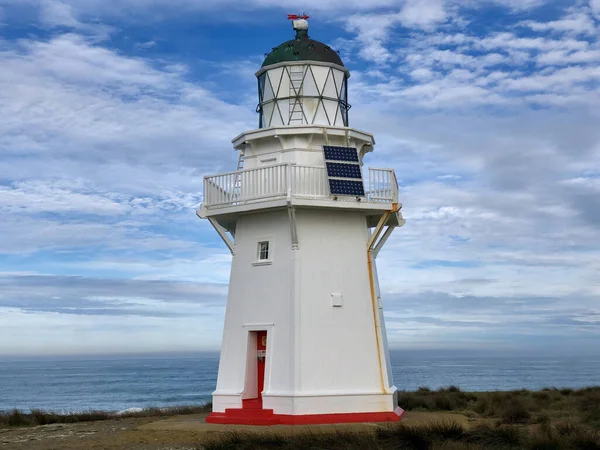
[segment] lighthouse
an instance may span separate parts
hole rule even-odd
[[[291,16],[295,37],[273,48],[258,71],[258,129],[243,132],[231,141],[239,156],[237,170],[204,177],[204,200],[196,215],[209,221],[233,255],[216,389],[212,397],[213,412],[206,419],[209,423],[267,425],[397,421],[404,412],[397,405],[397,390],[393,382],[376,265],[377,255],[394,229],[404,224],[400,211],[397,182],[394,170],[362,166],[376,143],[372,134],[350,127],[349,72],[337,52],[325,44],[309,38],[307,16]]]

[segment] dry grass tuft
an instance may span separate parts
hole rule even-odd
[[[27,413],[20,411],[16,409],[8,412],[0,412],[0,427],[16,427],[45,425],[58,423],[63,424],[128,418],[143,417],[161,417],[178,415],[195,414],[209,412],[212,408],[211,404],[197,406],[180,406],[164,408],[147,408],[137,412],[127,412],[120,414],[115,412],[97,411],[92,411],[62,414],[38,409],[34,409]]]

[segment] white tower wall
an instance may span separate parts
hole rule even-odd
[[[366,251],[369,235],[365,216],[360,212],[303,209],[296,211],[296,224],[301,247],[293,250],[289,230],[289,219],[287,210],[245,215],[238,220],[235,235],[235,254],[233,259],[217,389],[213,396],[214,412],[223,412],[228,408],[241,408],[243,398],[255,398],[252,359],[252,344],[247,344],[253,330],[267,330],[267,355],[264,390],[262,396],[264,409],[273,409],[275,414],[320,414],[394,411],[395,387],[390,386],[385,346],[376,322],[380,320],[379,306],[372,301]],[[265,240],[270,242],[272,263],[257,263],[257,244]]]
[[[248,367],[247,360],[253,364],[252,343],[248,342],[251,331],[268,330],[268,356],[265,387],[288,391],[292,375],[290,361],[292,350],[292,334],[282,332],[293,327],[292,277],[290,258],[292,253],[287,211],[270,212],[241,216],[237,221],[235,243],[235,252],[232,263],[217,386],[213,396],[213,412],[224,412],[226,408],[241,408],[243,398],[254,398],[258,394],[255,390],[255,366]],[[273,257],[271,264],[257,263],[257,242],[268,239]],[[269,363],[274,359],[283,362],[273,369]]]

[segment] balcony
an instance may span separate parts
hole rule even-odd
[[[292,164],[280,164],[259,168],[208,176],[204,177],[204,201],[200,212],[203,217],[223,214],[289,205],[315,207],[329,207],[373,211],[373,212],[389,210],[394,203],[398,203],[398,186],[394,169],[368,169],[368,174],[364,174],[365,188],[365,197],[334,196],[330,195],[326,169],[321,167],[300,166]]]

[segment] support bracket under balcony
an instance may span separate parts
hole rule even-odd
[[[396,225],[391,225],[387,227],[387,228],[373,249],[373,258],[377,258],[379,252],[385,244],[387,240],[392,233],[396,227]]]
[[[232,255],[235,255],[234,246],[234,244],[227,234],[227,230],[218,223],[214,218],[208,217],[209,222],[210,222],[213,227],[217,232],[229,249]]]
[[[401,226],[405,223],[399,214],[400,206],[396,203],[394,203],[392,209],[383,215],[371,236],[368,243],[368,251],[372,253],[373,258],[377,258],[377,256],[394,230],[397,226]],[[383,234],[381,233],[391,216],[395,218],[395,222],[389,223]]]

